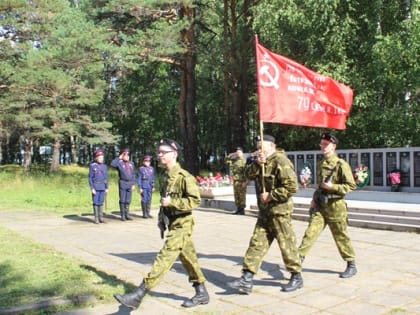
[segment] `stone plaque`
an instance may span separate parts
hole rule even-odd
[[[296,168],[295,155],[291,154],[288,154],[287,156],[294,166],[296,171]]]
[[[417,152],[413,152],[413,156],[414,164],[413,162],[414,170],[413,168],[414,174],[414,186],[416,187],[420,187],[420,151],[415,151]]]
[[[314,154],[307,154],[306,157],[306,162],[310,164],[312,167],[314,164]]]
[[[349,164],[352,170],[354,171],[358,166],[358,154],[356,153],[349,153]]]
[[[302,154],[298,154],[297,157],[297,161],[296,170],[298,171],[302,169],[304,165],[304,155]]]
[[[399,153],[400,157],[400,161],[401,179],[401,185],[404,186],[410,186],[410,152],[401,152]]]
[[[376,186],[383,186],[384,184],[383,163],[383,153],[381,152],[375,152],[377,153],[373,153],[373,185]],[[362,164],[366,165],[370,165],[368,164],[363,162],[363,154],[365,153],[362,153]]]

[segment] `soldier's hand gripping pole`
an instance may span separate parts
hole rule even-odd
[[[160,230],[160,235],[162,240],[164,237],[164,233],[167,228],[169,225],[169,220],[167,216],[165,215],[164,211],[164,207],[162,204],[162,200],[161,203],[158,218],[158,226]],[[170,196],[170,191],[165,194],[165,198],[169,196]]]
[[[165,219],[164,218],[165,216],[163,211],[163,207],[161,206],[159,211],[158,220],[158,227],[160,231],[160,236],[162,240],[164,237],[164,233],[166,229]]]

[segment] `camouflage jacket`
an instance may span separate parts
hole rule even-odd
[[[349,192],[356,189],[356,185],[354,179],[352,171],[349,165],[345,160],[341,159],[336,155],[334,155],[327,159],[323,159],[318,163],[317,168],[317,183],[319,184],[323,182],[330,175],[332,175],[331,181],[333,185],[332,191],[328,193],[338,195],[343,197]],[[317,189],[320,190],[320,188]]]
[[[225,159],[226,164],[229,164],[230,166],[231,173],[234,181],[238,181],[245,182],[246,180],[245,173],[244,173],[246,165],[246,161],[243,157],[241,158],[235,158],[230,155]]]
[[[284,151],[277,151],[268,157],[265,166],[264,178],[262,175],[262,169],[261,165],[255,162],[248,165],[245,171],[247,178],[258,182],[259,187],[264,187],[266,192],[270,193],[271,201],[267,203],[259,203],[260,214],[278,214],[293,213],[293,200],[290,198],[298,191],[298,183],[296,174],[292,162],[287,157]]]
[[[326,191],[319,187],[314,193],[313,198],[320,208],[325,217],[329,218],[330,221],[341,220],[346,217],[347,207],[343,197],[351,191],[355,190],[357,188],[352,171],[349,165],[345,160],[340,159],[336,154],[325,160],[325,158],[318,162],[317,167],[317,183],[320,184],[325,181],[326,178],[331,175],[332,190]],[[322,199],[321,194],[327,197],[323,199],[325,202],[318,202]]]
[[[177,215],[192,211],[192,210],[200,205],[201,199],[199,189],[195,178],[190,173],[185,170],[177,163],[176,165],[164,174],[161,186],[160,187],[160,193],[161,197],[171,196],[170,206],[165,207],[165,214],[169,216]]]

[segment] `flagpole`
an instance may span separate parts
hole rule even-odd
[[[265,162],[261,167],[261,177],[262,175],[261,186],[262,186],[261,189],[262,189],[261,193],[265,193],[266,192],[265,185]],[[264,129],[263,122],[264,121],[260,120],[260,137],[261,147],[261,151],[263,151],[264,142],[263,135],[264,134],[263,131]]]
[[[266,190],[265,185],[265,179],[264,181],[265,175],[265,164],[261,165],[261,193],[265,193]],[[263,139],[263,132],[264,128],[263,123],[260,116],[259,123],[260,121],[259,128],[260,141],[261,147],[261,152],[263,149],[264,142]],[[256,59],[256,63],[257,73],[258,71],[258,50],[257,48],[259,43],[257,34],[255,34],[255,43]],[[259,93],[259,89],[258,74],[257,77],[257,96]],[[260,98],[258,96],[258,102],[260,102]],[[261,104],[259,104],[260,105],[258,107],[260,111]]]

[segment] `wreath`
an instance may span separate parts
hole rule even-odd
[[[368,185],[370,181],[370,176],[369,172],[368,167],[363,165],[364,164],[359,164],[359,165],[354,171],[354,177],[356,184],[359,188],[362,188]]]
[[[312,183],[312,173],[311,166],[309,163],[305,163],[300,173],[299,177],[300,181],[304,188],[307,188],[308,185]]]

